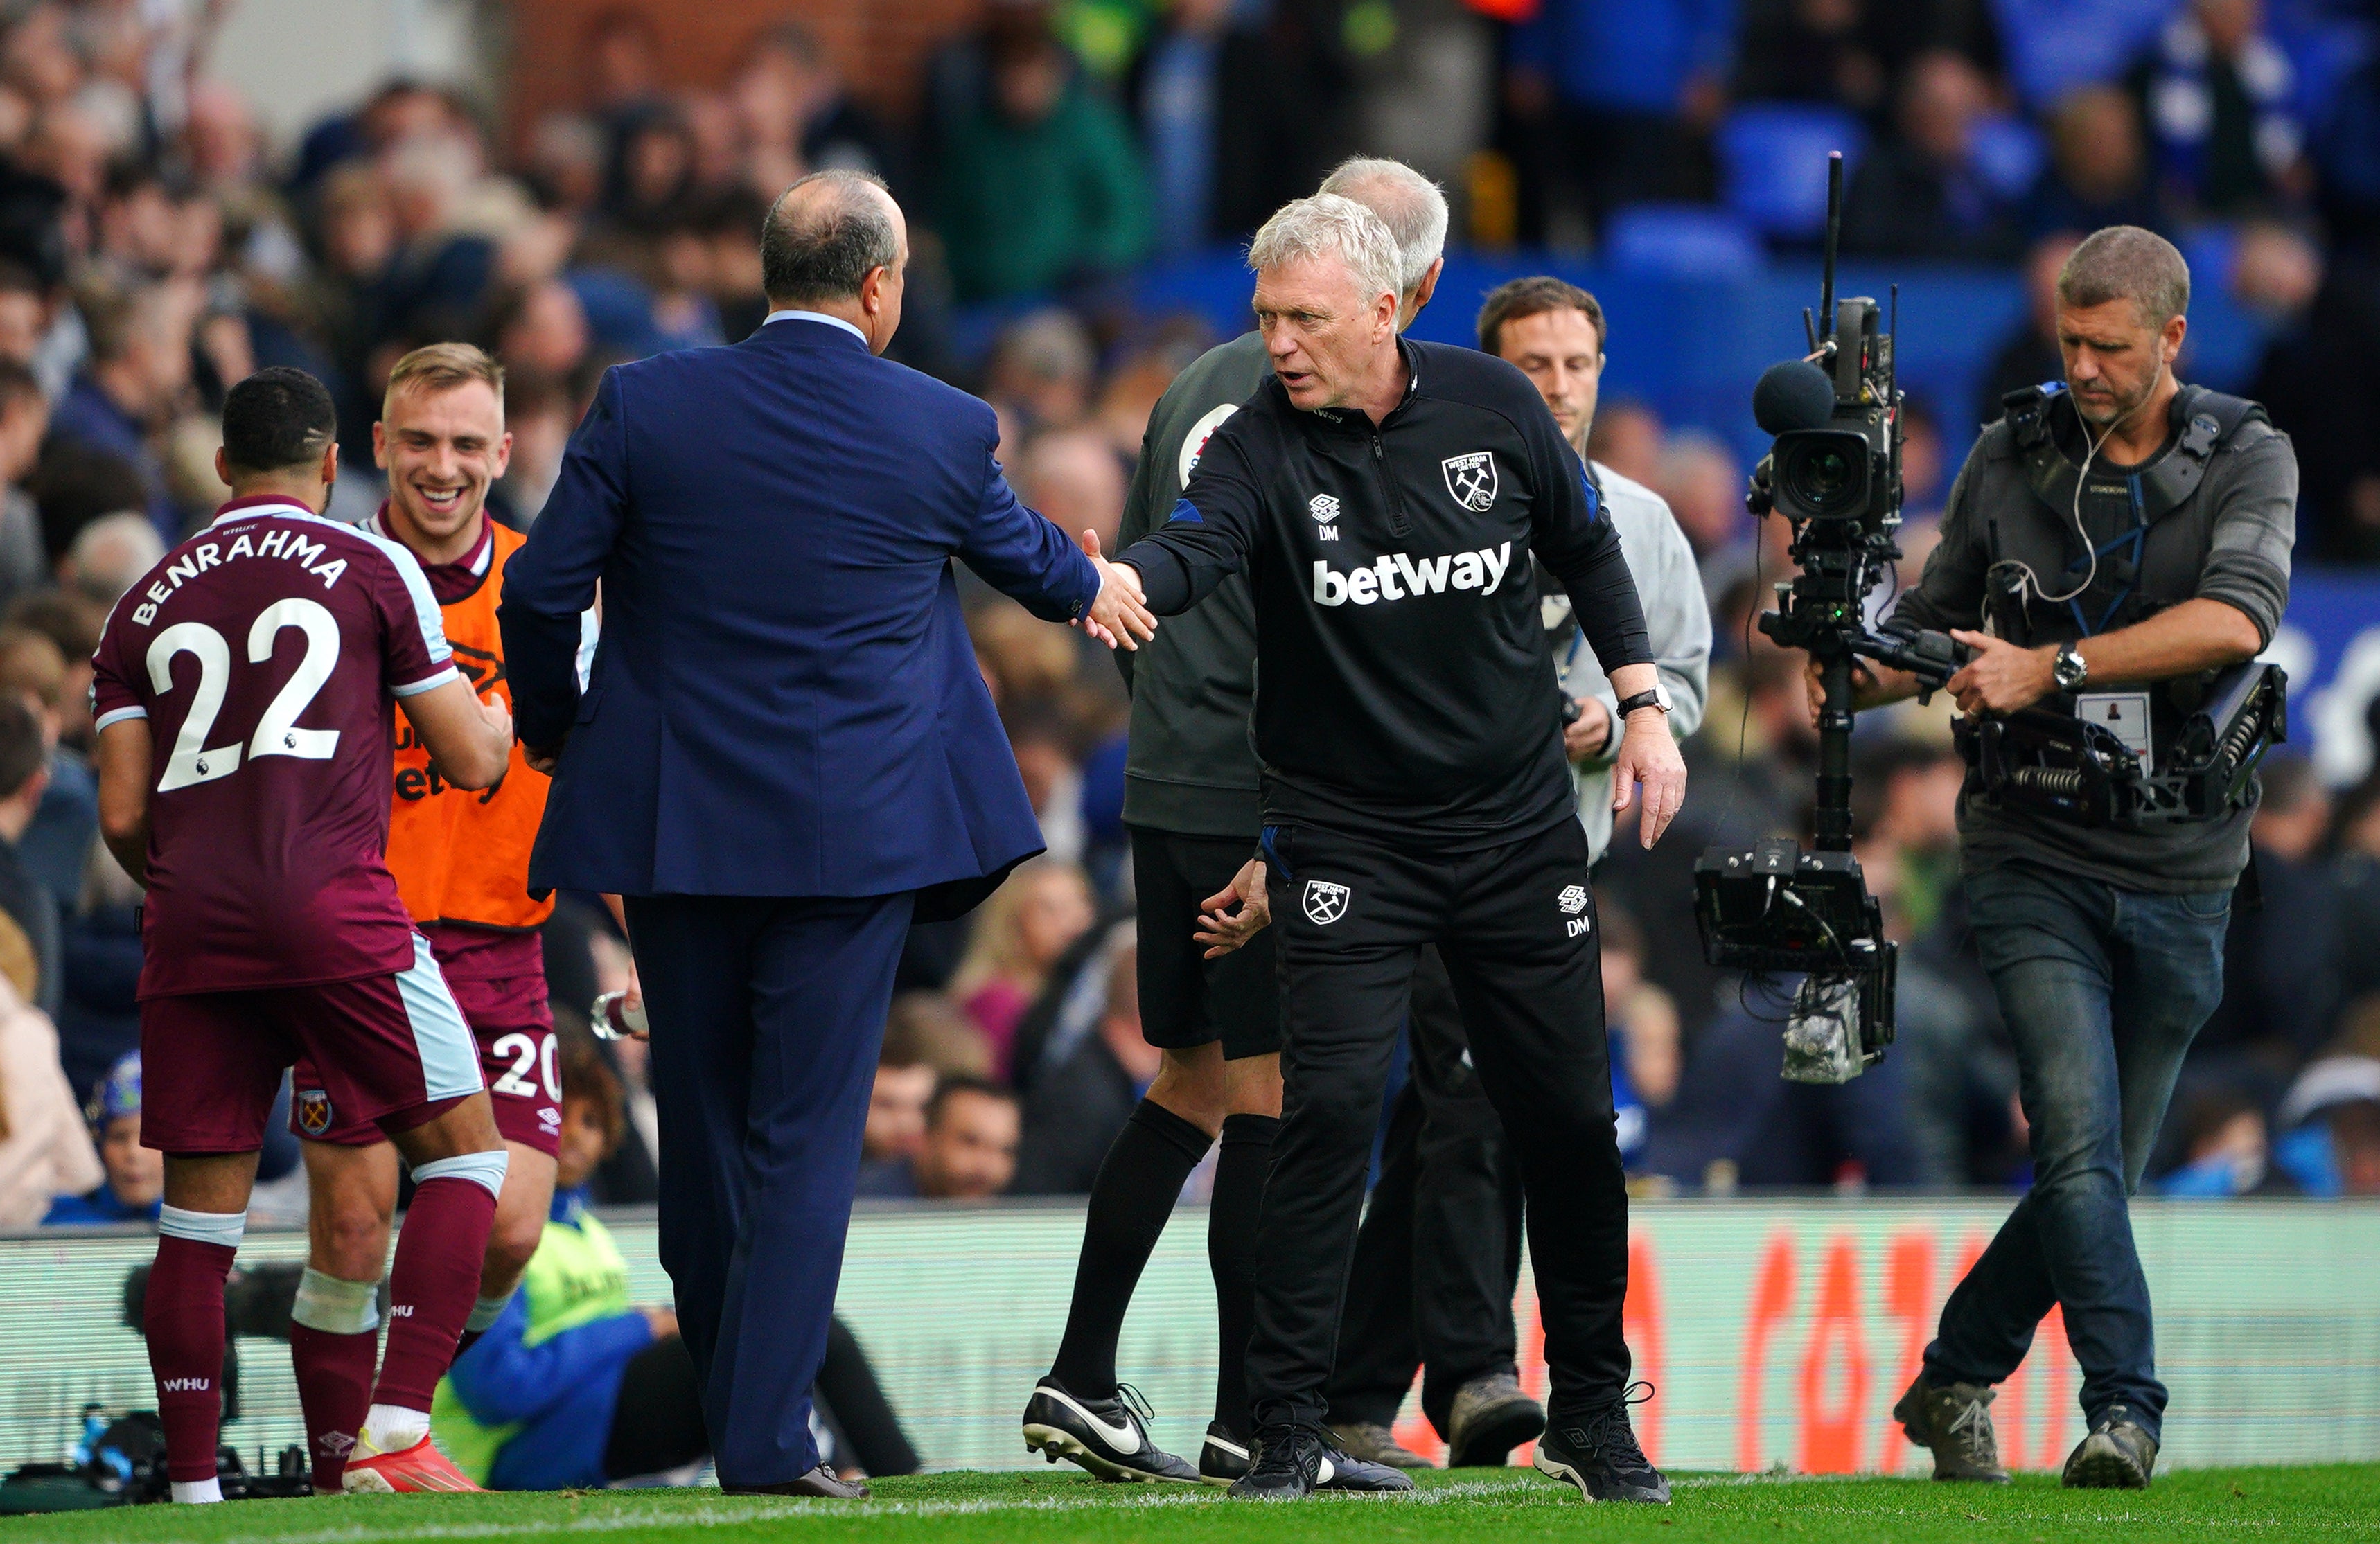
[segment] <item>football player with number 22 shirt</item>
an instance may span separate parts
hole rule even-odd
[[[397,706],[447,783],[484,790],[504,777],[512,748],[510,713],[481,702],[454,664],[438,607],[417,560],[398,543],[323,517],[337,468],[335,418],[327,391],[305,372],[278,367],[247,378],[227,393],[217,468],[235,494],[210,525],[175,548],[115,605],[93,661],[102,833],[118,862],[147,888],[140,993],[146,1092],[142,1142],[165,1153],[165,1196],[143,1316],[175,1501],[216,1501],[225,1282],[242,1235],[262,1132],[285,1069],[305,1055],[336,1107],[386,1134],[411,1166],[417,1188],[393,1261],[387,1346],[344,1483],[351,1491],[469,1489],[428,1440],[431,1400],[478,1295],[480,1261],[507,1164],[471,1035],[386,866]]]

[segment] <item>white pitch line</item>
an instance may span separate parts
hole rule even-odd
[[[823,1500],[699,1503],[680,1507],[609,1511],[573,1519],[419,1525],[384,1527],[358,1524],[298,1534],[273,1532],[201,1540],[160,1538],[143,1544],[377,1544],[381,1540],[457,1539],[583,1533],[600,1534],[662,1526],[732,1526],[802,1518],[829,1518],[860,1522],[879,1518],[927,1518],[1008,1513],[1052,1513],[1163,1508],[1215,1504],[1224,1500],[1220,1489],[1163,1490],[1131,1495],[920,1502],[880,1501],[859,1503]],[[1535,1481],[1467,1481],[1394,1494],[1325,1493],[1314,1499],[1339,1503],[1436,1504],[1532,1492],[1564,1495]]]

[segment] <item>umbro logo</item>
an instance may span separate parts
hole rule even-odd
[[[1317,521],[1327,523],[1338,520],[1342,508],[1341,501],[1333,496],[1327,494],[1318,494],[1308,501],[1309,512]]]
[[[1573,884],[1564,888],[1557,899],[1560,906],[1564,914],[1576,915],[1585,910],[1588,899],[1588,893],[1585,887]]]
[[[1345,915],[1353,893],[1348,886],[1319,880],[1309,880],[1305,888],[1303,905],[1307,918],[1318,925],[1329,925]]]

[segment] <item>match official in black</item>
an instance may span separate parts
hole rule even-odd
[[[1235,1496],[1309,1495],[1327,1462],[1325,1393],[1382,1092],[1421,947],[1439,946],[1469,1028],[1475,1065],[1519,1150],[1553,1395],[1537,1466],[1599,1499],[1668,1500],[1668,1484],[1637,1448],[1623,1403],[1631,1362],[1621,1327],[1626,1274],[1626,1194],[1614,1130],[1586,840],[1575,818],[1531,556],[1558,574],[1617,694],[1625,735],[1615,770],[1616,803],[1644,789],[1646,839],[1665,828],[1683,798],[1684,766],[1668,730],[1638,601],[1614,528],[1539,395],[1518,369],[1477,352],[1400,340],[1397,243],[1375,213],[1325,194],[1284,207],[1251,245],[1257,317],[1275,373],[1212,437],[1172,519],[1118,561],[1139,572],[1151,610],[1175,615],[1243,570],[1256,594],[1258,675],[1253,737],[1264,770],[1262,857],[1210,904],[1208,930],[1225,947],[1278,915],[1285,1095],[1258,1229],[1259,1275],[1248,1381],[1258,1454]]]

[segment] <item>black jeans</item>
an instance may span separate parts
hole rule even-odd
[[[1459,1007],[1441,956],[1434,947],[1421,951],[1411,991],[1409,1079],[1392,1109],[1379,1173],[1359,1233],[1328,1399],[1331,1422],[1390,1425],[1418,1369],[1425,1373],[1422,1408],[1442,1437],[1450,1435],[1452,1396],[1466,1382],[1495,1372],[1517,1373],[1515,1328],[1512,1313],[1520,1261],[1522,1188],[1515,1155],[1470,1058]]]
[[[1455,853],[1388,847],[1321,827],[1269,827],[1269,891],[1283,1001],[1284,1104],[1258,1231],[1259,1276],[1248,1372],[1255,1425],[1321,1424],[1383,1088],[1424,945],[1438,945],[1470,1040],[1474,1064],[1519,1157],[1555,1408],[1572,1412],[1618,1399],[1631,1366],[1621,1322],[1626,1280],[1627,1199],[1615,1136],[1586,838],[1567,817],[1545,832],[1481,850]]]

